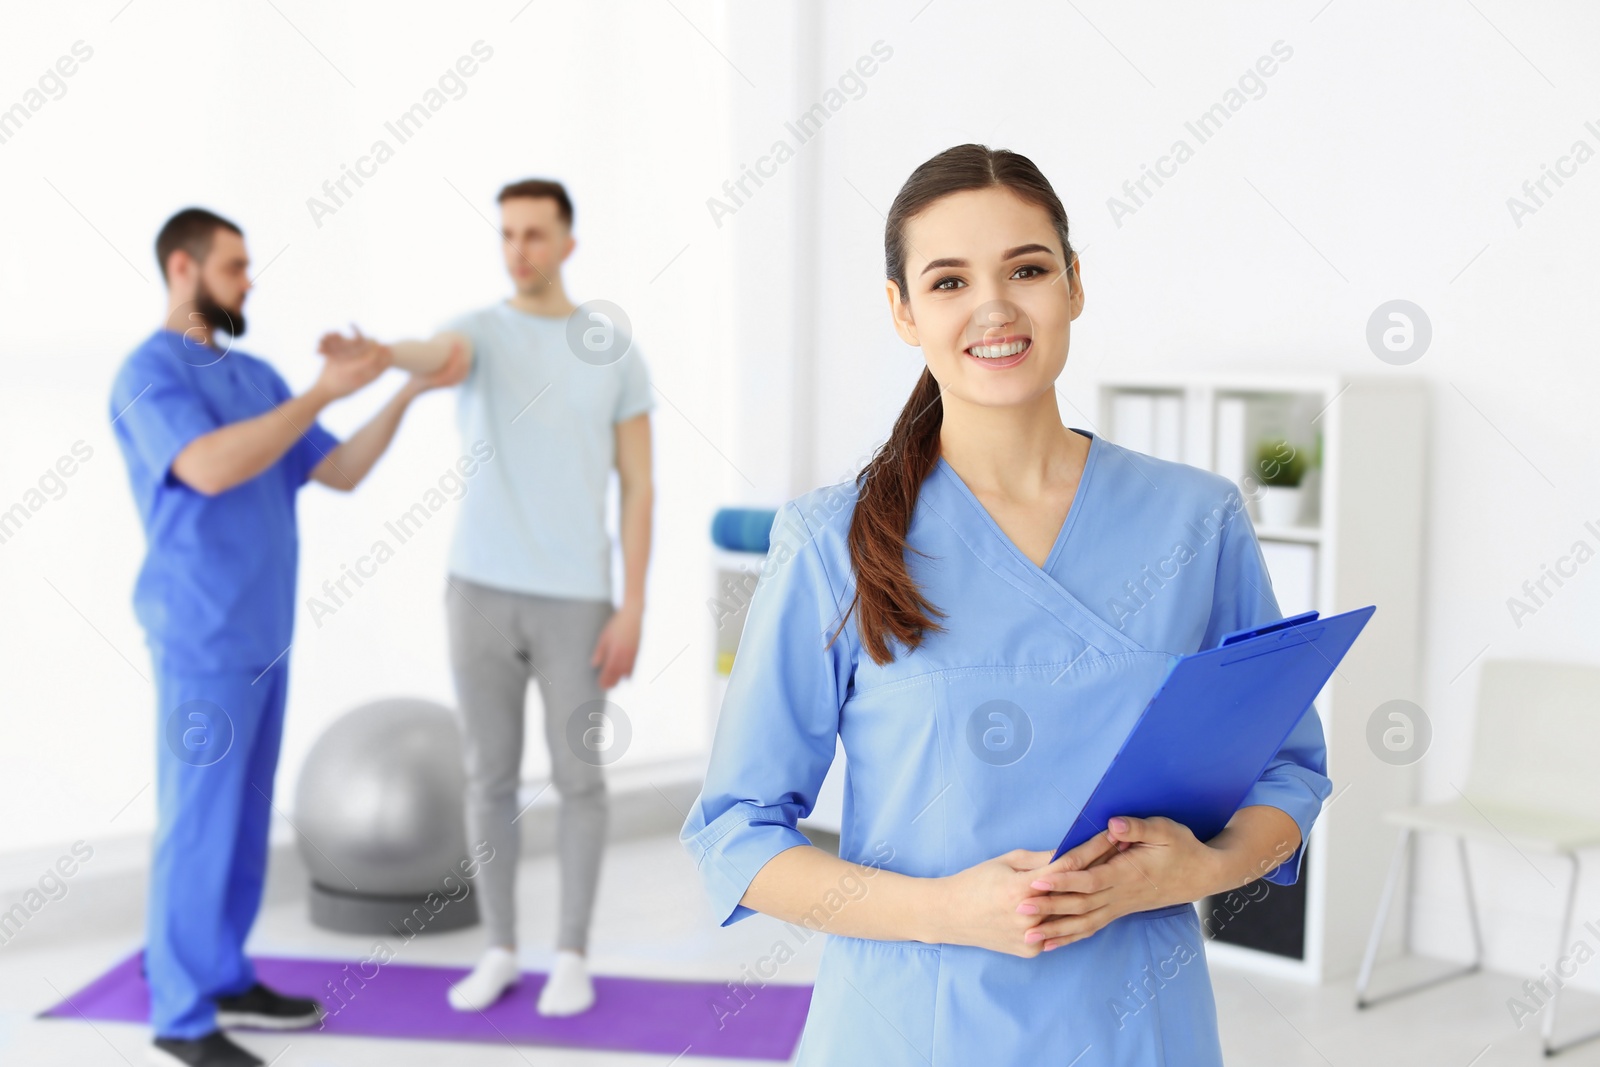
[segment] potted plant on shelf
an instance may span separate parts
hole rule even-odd
[[[1264,526],[1289,526],[1298,524],[1302,508],[1302,483],[1307,467],[1305,456],[1285,439],[1267,439],[1258,444],[1256,474],[1262,486],[1258,507],[1261,521]]]

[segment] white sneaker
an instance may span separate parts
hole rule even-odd
[[[459,1011],[482,1010],[497,1001],[520,977],[515,954],[504,947],[495,946],[488,949],[471,972],[448,989],[448,1000],[451,1007]]]
[[[595,996],[583,956],[570,950],[559,950],[555,963],[538,999],[536,1011],[545,1016],[564,1016],[583,1012],[593,1004]]]

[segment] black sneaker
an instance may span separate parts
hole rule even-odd
[[[202,1037],[194,1039],[156,1038],[147,1053],[147,1062],[163,1067],[261,1067],[263,1061],[233,1042],[220,1031],[214,1031]]]
[[[219,997],[216,1002],[216,1019],[218,1027],[249,1027],[278,1030],[298,1029],[317,1025],[323,1019],[325,1012],[321,1005],[314,999],[284,996],[257,982],[250,990],[235,996]]]

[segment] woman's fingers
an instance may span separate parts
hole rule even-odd
[[[1033,871],[1049,863],[1053,850],[1044,850],[1040,851],[1020,849],[1015,849],[997,858],[1010,865],[1014,871],[1023,872]]]
[[[1064,874],[1089,870],[1116,853],[1115,843],[1106,834],[1102,833],[1064,853],[1058,860],[1048,862],[1049,853],[1037,853],[1047,861],[1030,872],[1033,876],[1029,883],[1031,888],[1044,892],[1059,890],[1067,887],[1058,883],[1058,879]]]
[[[1191,833],[1186,826],[1166,817],[1155,816],[1150,818],[1118,817],[1110,820],[1109,835],[1119,842],[1160,844],[1169,843],[1180,839],[1182,835]]]
[[[1102,907],[1112,899],[1115,891],[1111,888],[1088,892],[1053,893],[1028,898],[1018,905],[1018,913],[1026,915],[1039,915],[1043,917],[1081,915]]]
[[[1036,871],[1031,887],[1042,892],[1084,891],[1085,881],[1082,877],[1065,877],[1090,871],[1113,859],[1136,843],[1149,844],[1164,844],[1172,842],[1181,827],[1171,820],[1161,817],[1142,818],[1118,817],[1111,820],[1107,830],[1063,854],[1059,859],[1042,866]]]
[[[1024,943],[1039,946],[1047,951],[1052,946],[1051,942],[1066,943],[1092,935],[1114,918],[1105,905],[1085,912],[1047,920],[1039,923],[1026,931],[1023,938]]]

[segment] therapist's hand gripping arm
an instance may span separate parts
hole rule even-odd
[[[224,426],[196,437],[179,452],[172,464],[173,475],[194,490],[208,496],[220,494],[263,473],[285,455],[328,404],[360,389],[380,375],[387,366],[385,354],[374,350],[353,358],[327,360],[315,384],[303,394],[288,399],[269,412]]]
[[[467,358],[461,348],[454,348],[443,364],[433,371],[425,373],[413,372],[405,384],[377,414],[324,458],[311,472],[311,478],[323,484],[342,491],[350,491],[364,478],[390,444],[404,414],[413,399],[429,390],[457,384],[465,378],[468,368]],[[368,342],[386,363],[393,362],[390,347]],[[330,360],[365,357],[358,355],[329,356]]]

